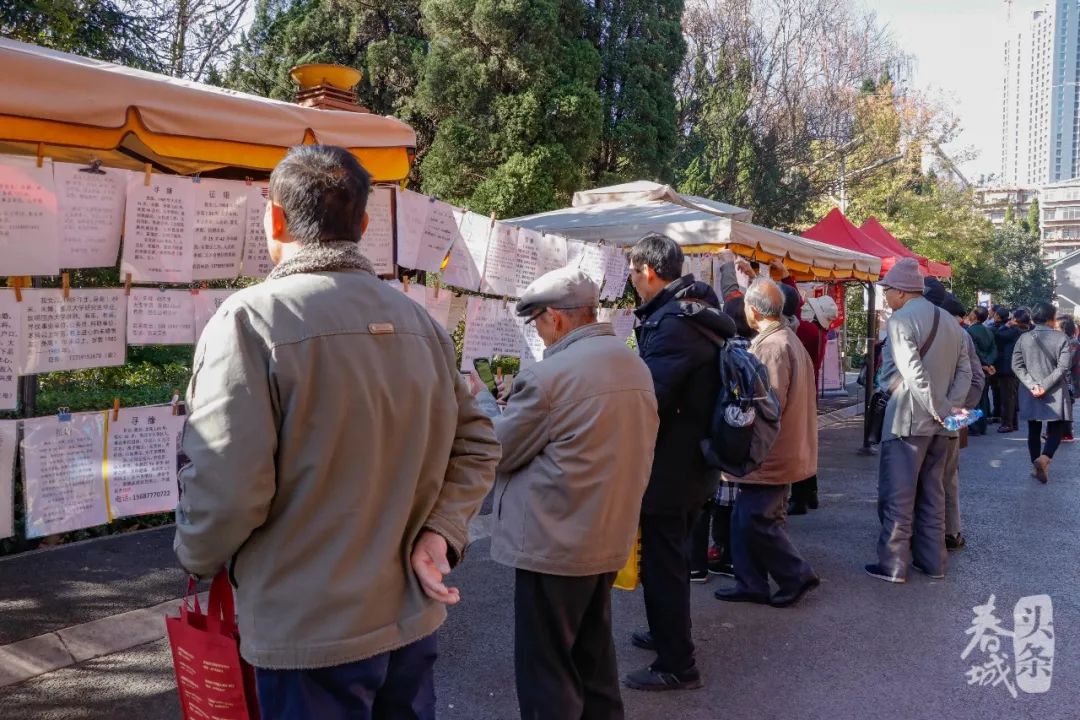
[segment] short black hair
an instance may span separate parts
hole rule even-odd
[[[662,279],[670,282],[681,278],[684,261],[684,255],[682,250],[676,242],[667,236],[656,233],[650,233],[639,240],[630,250],[629,259],[635,269],[640,270],[647,264]]]
[[[784,298],[783,316],[794,317],[798,309],[800,298],[799,292],[794,288],[786,284],[780,283],[779,286]]]
[[[758,333],[752,328],[751,328],[746,318],[744,297],[741,294],[726,301],[723,306],[723,312],[732,318],[735,323],[738,336],[748,339],[753,339]]]
[[[955,317],[963,317],[968,314],[965,307],[953,293],[947,292],[943,301],[940,306],[941,308]]]
[[[1058,329],[1071,339],[1075,337],[1077,333],[1077,325],[1073,318],[1068,316],[1063,316],[1058,319]]]
[[[1015,309],[1012,314],[1013,321],[1023,325],[1031,325],[1031,317],[1028,308],[1022,306]]]
[[[981,306],[976,306],[973,311],[976,319],[979,323],[984,323],[988,319],[989,315],[988,311],[985,307]]]
[[[348,150],[341,147],[325,145],[302,145],[291,148],[271,174],[269,186],[270,199],[282,208],[290,235],[302,245],[339,241],[359,242],[362,230],[362,223],[371,186],[371,176]]]
[[[999,320],[1004,322],[1008,320],[1010,316],[1010,312],[1005,306],[999,305],[994,308],[995,317]]]
[[[1045,302],[1039,302],[1034,305],[1032,312],[1032,319],[1035,324],[1043,325],[1054,320],[1056,316],[1057,310],[1051,303]]]

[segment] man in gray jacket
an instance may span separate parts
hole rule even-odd
[[[643,493],[648,483],[659,422],[652,378],[644,362],[616,336],[610,324],[596,322],[599,288],[584,272],[571,267],[548,273],[532,283],[516,305],[518,315],[533,323],[546,348],[542,362],[524,368],[516,377],[504,413],[495,420],[495,430],[503,449],[496,485],[491,555],[496,561],[515,568],[515,670],[521,717],[527,720],[619,720],[623,715],[611,626],[610,591],[617,572],[624,565],[634,544]]]
[[[338,147],[306,146],[294,148],[272,172],[265,224],[269,252],[276,265],[266,281],[232,295],[210,321],[196,349],[182,449],[191,462],[181,470],[175,549],[183,567],[197,576],[210,577],[227,564],[237,591],[242,654],[255,668],[263,720],[299,720],[359,717],[432,720],[435,716],[433,665],[437,652],[434,633],[460,595],[442,580],[465,551],[468,523],[492,485],[500,453],[490,420],[480,412],[457,368],[453,341],[425,310],[381,281],[356,245],[365,226],[370,177],[348,151]]]
[[[957,434],[944,428],[943,419],[963,407],[971,382],[971,372],[962,328],[944,312],[922,297],[923,281],[915,258],[905,258],[894,265],[882,280],[886,301],[894,311],[887,325],[888,341],[878,387],[891,392],[885,415],[880,455],[878,508],[881,527],[878,543],[878,562],[865,567],[868,574],[893,583],[905,583],[908,564],[936,579],[944,576],[946,562],[944,474],[951,443],[957,443]]]

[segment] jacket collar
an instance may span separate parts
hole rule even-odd
[[[656,296],[638,308],[634,312],[639,319],[643,320],[653,314],[674,299],[678,298],[692,288],[696,282],[693,274],[688,274],[670,283]]]
[[[577,328],[566,335],[550,347],[546,348],[543,355],[545,359],[550,357],[555,354],[564,350],[573,344],[583,339],[600,336],[614,336],[615,334],[611,324],[597,322]]]
[[[751,341],[751,348],[757,348],[767,338],[787,328],[787,325],[781,321],[770,321],[769,324],[759,331],[758,335]]]
[[[349,270],[360,270],[375,274],[372,264],[360,251],[357,243],[349,241],[333,241],[300,246],[296,254],[276,266],[267,277],[268,280],[280,278],[295,274]]]

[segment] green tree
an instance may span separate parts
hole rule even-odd
[[[595,0],[589,4],[590,12],[586,32],[601,58],[602,69],[596,86],[603,105],[602,140],[592,162],[591,179],[598,183],[646,178],[667,181],[673,177],[672,167],[678,134],[674,80],[680,69],[686,49],[681,24],[684,0],[624,0],[618,3]]]
[[[507,216],[552,209],[568,202],[572,193],[581,187],[587,163],[596,151],[601,127],[600,101],[595,89],[600,67],[598,51],[580,35],[586,8],[572,0],[423,0],[424,27],[431,41],[417,98],[417,108],[436,125],[435,138],[420,166],[423,192],[480,212]]]
[[[18,40],[97,59],[141,68],[154,69],[153,62],[141,40],[149,28],[145,19],[127,10],[125,6],[114,0],[6,0],[0,3],[0,35]]]
[[[1031,216],[1020,223],[1006,223],[994,230],[993,241],[996,250],[994,260],[1000,279],[995,297],[1000,299],[1001,304],[1011,307],[1023,305],[1029,306],[1040,301],[1051,301],[1054,296],[1054,283],[1053,276],[1042,257],[1037,219],[1038,210],[1036,206],[1034,232],[1029,224]]]

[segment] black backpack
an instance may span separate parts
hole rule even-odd
[[[719,388],[707,436],[700,443],[707,465],[735,477],[743,477],[758,468],[771,450],[779,434],[781,410],[779,402],[771,387],[767,371],[763,364],[746,349],[721,339],[699,327],[718,344]]]

